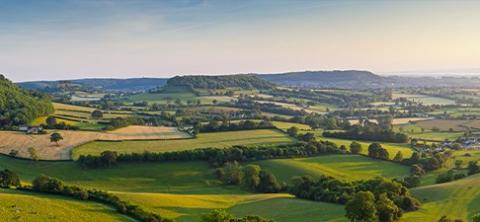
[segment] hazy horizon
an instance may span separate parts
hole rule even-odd
[[[16,82],[20,81],[98,78],[170,77],[177,75],[206,74],[271,73],[311,70],[365,70],[382,75],[467,75],[480,74],[477,61],[480,56],[480,29],[479,2],[471,1],[238,1],[52,1],[26,1],[0,0],[0,51],[0,72]]]

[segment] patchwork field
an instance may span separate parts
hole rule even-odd
[[[116,141],[131,140],[159,140],[183,138],[189,138],[190,136],[184,132],[180,132],[177,128],[168,127],[128,126],[130,127],[121,128],[113,131],[103,132],[77,131],[71,131],[61,130],[55,131],[61,134],[64,140],[60,141],[59,145],[50,142],[50,135],[52,131],[47,134],[41,135],[28,135],[22,132],[8,131],[0,131],[0,153],[9,154],[13,150],[17,150],[19,158],[20,157],[30,158],[31,157],[28,151],[29,148],[34,148],[37,152],[39,159],[52,160],[66,160],[71,158],[71,150],[75,147],[96,140]]]
[[[18,191],[0,189],[0,215],[1,221],[10,222],[16,221],[25,222],[63,221],[72,221],[73,217],[78,222],[103,221],[108,222],[131,221],[133,222],[134,220],[118,213],[113,209],[99,203],[80,201],[53,195],[36,194]]]
[[[431,185],[417,188],[412,190],[412,192],[419,200],[423,202],[422,208],[418,211],[405,214],[400,221],[438,221],[439,218],[445,215],[455,219],[460,219],[464,221],[470,221],[473,214],[480,212],[480,189],[478,185],[480,181],[480,175],[474,175],[474,176],[448,183]]]
[[[322,175],[326,175],[334,177],[341,180],[350,181],[369,179],[378,176],[393,178],[409,175],[410,169],[409,167],[386,161],[382,161],[359,155],[328,155],[309,158],[285,159],[279,159],[260,161],[251,163],[259,165],[263,168],[267,169],[274,173],[278,178],[285,182],[288,182],[295,176],[309,175],[313,177],[318,177]]]
[[[453,100],[437,97],[430,96],[417,94],[394,93],[393,92],[392,98],[394,99],[401,98],[405,98],[409,100],[421,103],[424,105],[454,105],[455,101]]]
[[[206,148],[210,147],[223,148],[235,145],[249,145],[272,144],[281,144],[293,142],[295,140],[278,130],[263,129],[265,130],[254,130],[236,131],[207,133],[200,133],[195,139],[171,140],[143,141],[103,142],[99,141],[85,144],[78,147],[73,150],[73,159],[77,158],[81,155],[89,155],[87,154],[97,155],[104,151],[109,150],[121,153],[144,152],[142,151],[160,152],[186,150],[200,148]]]

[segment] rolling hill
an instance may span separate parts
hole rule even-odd
[[[101,90],[109,92],[122,91],[144,91],[161,87],[165,85],[168,79],[162,78],[140,78],[122,79],[118,79],[108,78],[104,79],[98,78],[100,79],[85,79],[71,80],[49,81],[39,81],[25,82],[19,83],[20,86],[29,89],[33,89],[41,91],[48,91],[64,87],[67,85],[71,87],[75,87]]]
[[[275,74],[262,74],[257,76],[263,79],[280,85],[295,86],[322,87],[320,88],[378,88],[385,87],[386,82],[385,78],[367,71],[350,70],[342,71],[335,70],[337,71],[315,71],[295,72]]]

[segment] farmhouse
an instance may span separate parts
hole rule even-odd
[[[19,130],[28,134],[38,134],[44,131],[43,127],[39,126],[29,126],[23,125],[19,127]]]

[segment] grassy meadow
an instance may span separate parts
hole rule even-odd
[[[447,215],[455,219],[460,219],[464,221],[470,221],[472,215],[476,213],[480,212],[480,188],[477,186],[480,181],[480,175],[475,175],[463,179],[448,183],[425,186],[413,189],[412,192],[423,204],[421,209],[415,212],[407,213],[402,217],[401,221],[437,221],[442,216]]]
[[[409,175],[410,169],[409,167],[386,161],[378,160],[359,155],[327,155],[308,158],[284,159],[277,159],[254,162],[251,164],[256,164],[270,171],[280,179],[285,182],[289,182],[293,176],[298,176],[309,175],[315,178],[324,175],[331,176],[344,181],[351,181],[369,179],[379,176],[393,178],[405,176]]]
[[[106,150],[115,151],[121,153],[144,152],[142,151],[161,152],[185,150],[200,148],[206,148],[210,147],[223,148],[235,145],[249,145],[272,144],[280,144],[293,142],[294,139],[277,130],[264,129],[262,130],[253,130],[235,131],[206,133],[201,133],[197,135],[197,138],[189,139],[170,140],[136,141],[108,142],[94,142],[85,144],[78,147],[73,150],[73,159],[77,158],[81,155],[89,155],[87,154],[97,155]]]
[[[16,221],[23,222],[65,221],[71,221],[75,217],[75,221],[82,222],[98,221],[107,222],[126,222],[130,221],[133,222],[134,220],[118,213],[113,209],[99,203],[75,200],[54,195],[38,194],[26,192],[0,189],[0,215],[1,221],[10,222]]]

